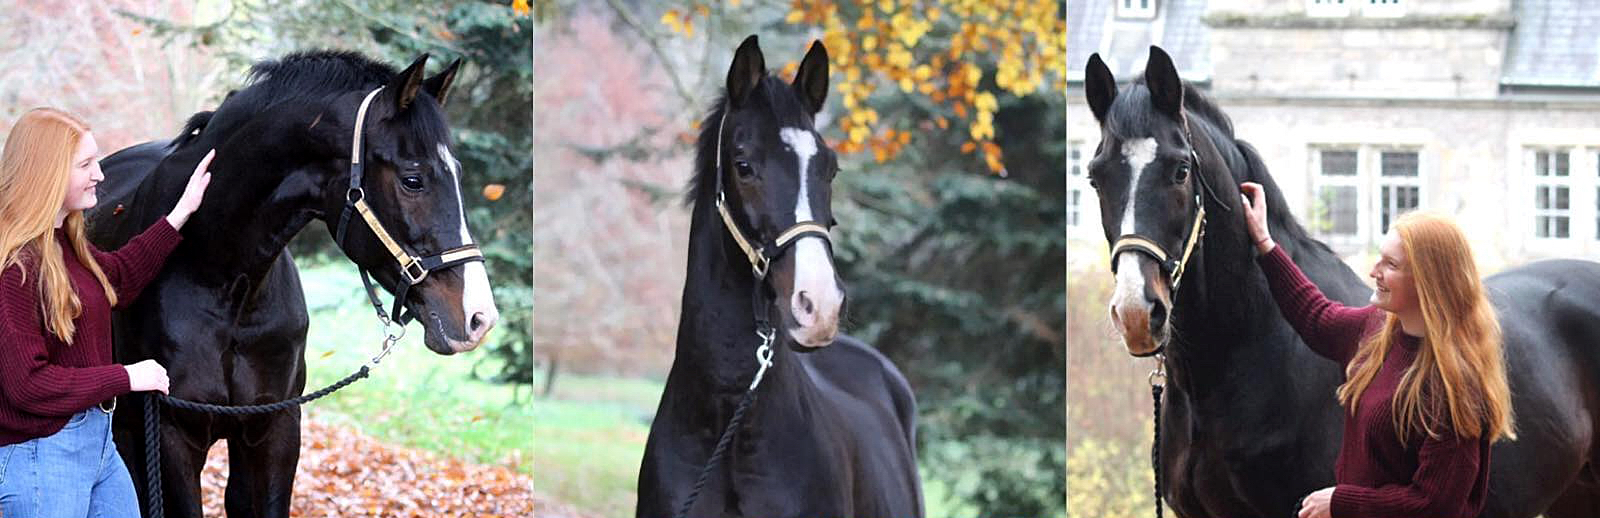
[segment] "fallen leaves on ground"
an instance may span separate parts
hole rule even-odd
[[[418,517],[517,517],[542,516],[580,516],[571,510],[534,496],[531,477],[504,467],[479,465],[424,451],[389,445],[349,428],[321,424],[308,419],[303,422],[301,452],[295,482],[291,517],[350,517],[354,516],[407,518]],[[203,501],[205,516],[224,516],[224,492],[227,469],[227,449],[225,441],[220,441],[210,449],[202,477]]]

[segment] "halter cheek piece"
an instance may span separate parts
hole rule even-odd
[[[419,283],[432,272],[473,261],[484,262],[483,254],[475,244],[465,244],[433,255],[419,256],[410,254],[396,241],[377,218],[365,200],[362,184],[364,178],[362,137],[366,113],[372,101],[383,88],[379,87],[366,95],[359,107],[354,124],[349,187],[346,196],[346,203],[339,220],[335,236],[336,243],[343,246],[351,213],[357,213],[397,263],[402,283],[398,284],[391,312],[386,315],[365,267],[357,267],[369,299],[381,319],[387,322],[391,321],[404,325],[415,316],[408,311],[404,311],[404,302],[411,287]]]
[[[1194,192],[1195,211],[1180,254],[1171,253],[1157,241],[1149,237],[1135,233],[1122,235],[1113,244],[1110,256],[1113,274],[1117,269],[1117,258],[1121,252],[1129,251],[1143,253],[1155,259],[1168,279],[1172,292],[1176,293],[1195,249],[1205,234],[1206,210],[1202,192],[1208,193],[1215,200],[1216,196],[1205,179],[1186,117],[1182,122],[1190,150],[1189,158],[1194,170],[1192,174],[1198,185]],[[1221,205],[1218,199],[1219,206],[1228,211],[1227,205]]]
[[[772,240],[764,243],[758,244],[749,239],[739,228],[726,206],[722,178],[722,159],[721,146],[727,111],[726,106],[719,121],[716,154],[716,184],[717,190],[715,206],[725,226],[736,243],[745,254],[757,279],[764,279],[771,261],[780,256],[795,242],[802,237],[817,237],[831,245],[831,237],[828,227],[815,221],[799,221],[787,228]],[[807,173],[801,170],[802,175]]]

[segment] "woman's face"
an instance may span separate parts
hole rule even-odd
[[[62,211],[75,211],[86,210],[95,206],[97,202],[96,186],[104,177],[98,161],[98,146],[92,134],[85,131],[73,155],[72,162],[69,168],[69,181]]]
[[[1391,230],[1386,236],[1379,249],[1380,257],[1369,274],[1375,281],[1375,287],[1370,302],[1381,309],[1393,313],[1404,313],[1419,308],[1414,284],[1401,239],[1397,233]]]

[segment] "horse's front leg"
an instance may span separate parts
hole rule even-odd
[[[301,413],[299,408],[269,414],[248,417],[241,420],[238,433],[229,437],[229,479],[226,492],[226,510],[229,518],[287,518],[290,514],[294,478],[300,450]]]
[[[161,424],[161,470],[165,516],[169,518],[200,518],[204,517],[201,496],[201,477],[209,447],[213,440],[207,434],[208,425],[203,422],[177,422],[181,420],[206,421],[210,416],[187,416],[188,411],[163,406]]]

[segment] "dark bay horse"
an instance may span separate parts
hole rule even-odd
[[[1100,56],[1091,56],[1084,78],[1087,101],[1102,130],[1102,139],[1089,167],[1108,244],[1130,235],[1147,239],[1152,250],[1128,249],[1112,256],[1117,284],[1110,307],[1129,353],[1139,357],[1163,353],[1168,379],[1161,433],[1164,498],[1183,517],[1290,517],[1305,494],[1333,485],[1333,463],[1340,444],[1342,412],[1333,393],[1344,377],[1340,366],[1316,356],[1303,343],[1275,307],[1246,231],[1238,185],[1249,180],[1266,188],[1272,236],[1328,296],[1349,305],[1365,305],[1371,290],[1325,245],[1313,239],[1293,217],[1255,148],[1234,136],[1231,121],[1201,92],[1181,81],[1168,55],[1153,46],[1143,78],[1120,90]],[[1486,517],[1600,517],[1600,478],[1596,474],[1596,429],[1600,422],[1600,262],[1559,260],[1538,262],[1490,276],[1485,282],[1501,324],[1519,439],[1494,445]],[[1179,259],[1190,241],[1198,241],[1188,261],[1156,261],[1157,254]],[[1204,232],[1193,232],[1198,215]]]
[[[333,230],[357,186],[376,221],[405,253],[420,257],[471,246],[459,187],[460,164],[451,156],[449,130],[441,107],[460,62],[431,77],[424,77],[425,54],[402,72],[354,53],[319,51],[299,53],[254,65],[248,85],[230,95],[215,111],[195,114],[177,138],[133,146],[105,158],[102,202],[90,215],[91,237],[100,248],[113,249],[166,213],[176,202],[188,173],[212,147],[218,151],[211,168],[215,179],[202,205],[183,230],[184,240],[142,296],[116,316],[116,360],[124,364],[153,357],[169,369],[172,397],[222,405],[266,404],[299,396],[305,388],[305,342],[309,318],[296,267],[285,246],[309,221],[321,219]],[[167,516],[201,517],[200,475],[209,446],[219,439],[228,439],[230,471],[225,506],[230,517],[288,517],[300,442],[299,409],[240,418],[162,407],[161,464]],[[349,259],[371,272],[382,288],[406,294],[400,304],[422,323],[427,348],[445,355],[475,349],[498,317],[482,262],[470,262],[429,272],[413,286],[372,226],[357,216],[339,246]],[[144,499],[143,398],[125,398],[115,420],[116,440]],[[353,176],[352,151],[360,127],[359,155],[364,174]],[[347,344],[376,353],[379,344]]]
[[[825,229],[808,231],[785,246],[786,229],[831,225],[831,181],[837,170],[836,159],[814,127],[813,116],[822,108],[828,86],[828,57],[821,43],[813,43],[791,85],[769,75],[754,35],[738,48],[728,74],[725,94],[702,124],[689,196],[692,211],[687,270],[675,356],[651,429],[639,475],[637,517],[676,518],[757,371],[757,320],[779,315],[772,362],[731,444],[686,515],[692,517],[921,517],[922,501],[914,448],[915,402],[908,383],[893,364],[862,341],[836,334],[844,299]],[[747,238],[774,255],[769,267],[740,245]],[[727,213],[717,210],[725,196]]]

